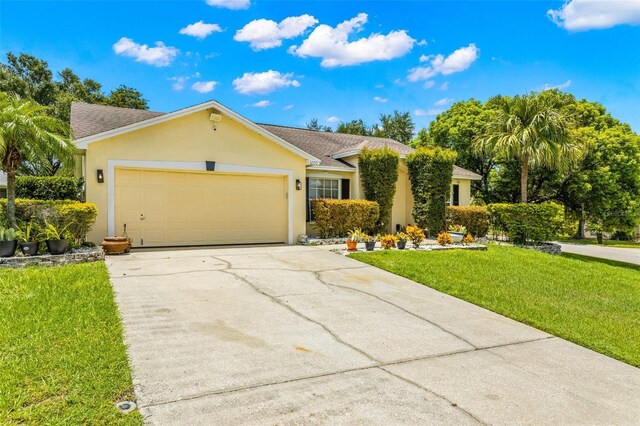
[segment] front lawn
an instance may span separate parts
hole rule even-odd
[[[560,257],[512,247],[489,246],[488,251],[457,250],[451,251],[383,251],[350,254],[353,258],[397,274],[532,326],[633,365],[640,368],[640,274],[632,267],[609,265],[583,257],[577,258]]]
[[[133,399],[130,369],[122,338],[122,330],[104,262],[53,268],[35,268],[23,270],[0,270],[0,424],[142,424],[139,412],[123,415],[113,406],[117,401]]]
[[[582,239],[558,238],[559,242],[572,244],[591,245],[595,245],[607,247],[628,248],[635,248],[640,249],[640,243],[632,241],[628,241],[610,240],[604,239],[602,244],[598,244],[597,239],[592,238]]]

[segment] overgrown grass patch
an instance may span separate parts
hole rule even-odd
[[[488,251],[382,251],[350,254],[353,258],[410,279],[532,326],[636,366],[640,368],[640,275],[633,267],[606,264],[586,257],[574,258],[550,255],[512,247],[489,246]]]
[[[137,412],[126,415],[120,414],[114,405],[117,401],[133,399],[131,374],[122,337],[122,329],[105,265],[101,262],[55,268],[34,268],[22,270],[0,270],[0,424],[141,424],[141,415]]]

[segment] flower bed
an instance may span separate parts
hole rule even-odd
[[[102,248],[98,246],[96,247],[82,247],[61,255],[48,255],[50,254],[35,256],[20,256],[0,258],[0,268],[23,268],[32,266],[49,267],[66,265],[92,262],[104,260],[104,252]]]
[[[480,244],[473,243],[469,244],[451,244],[443,246],[436,244],[426,244],[422,245],[417,248],[410,247],[410,242],[405,249],[401,250],[397,249],[387,249],[394,251],[436,251],[459,250],[470,250],[483,251],[487,250],[487,246]],[[360,247],[355,251],[348,251],[345,246],[344,248],[333,250],[337,253],[344,255],[357,252],[369,252],[364,247]],[[386,251],[378,246],[376,246],[373,251]]]

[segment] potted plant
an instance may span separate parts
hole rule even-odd
[[[19,233],[12,228],[4,228],[0,227],[0,257],[9,257],[14,256],[18,243],[17,239]]]
[[[396,235],[397,244],[397,248],[400,250],[404,250],[406,246],[406,244],[408,240],[408,235],[402,232],[398,232]]]
[[[397,241],[397,239],[395,235],[390,234],[386,234],[381,238],[380,243],[382,248],[386,250],[396,247]]]
[[[48,251],[52,255],[60,255],[65,253],[68,247],[68,241],[65,237],[66,231],[66,227],[59,229],[54,225],[46,221],[45,222],[45,228],[43,232]]]
[[[39,247],[39,243],[37,240],[37,235],[34,231],[34,226],[33,222],[29,222],[20,232],[19,250],[23,255],[33,256],[37,255]]]
[[[361,230],[360,228],[356,228],[348,232],[348,237],[346,242],[347,244],[348,251],[356,251],[357,249],[357,244],[362,241],[365,235]]]
[[[372,236],[366,235],[365,240],[365,246],[367,251],[373,251],[375,247],[376,242],[379,241],[380,237],[378,233],[376,236]]]
[[[458,243],[462,241],[464,237],[467,233],[467,230],[465,226],[457,224],[453,224],[449,225],[449,232],[448,232],[450,236],[453,240],[453,242]]]

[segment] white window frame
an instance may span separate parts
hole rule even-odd
[[[311,186],[311,180],[313,179],[329,181],[338,181],[338,197],[334,199],[342,199],[342,177],[337,177],[315,176],[308,176],[309,182],[309,186]],[[306,198],[305,202],[309,204],[308,208],[311,209],[310,201],[316,199],[321,199],[327,197],[312,197],[310,196]],[[306,223],[315,223],[315,220],[311,220]],[[309,191],[310,193],[310,188]]]

